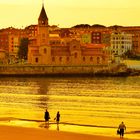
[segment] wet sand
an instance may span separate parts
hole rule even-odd
[[[82,134],[68,132],[64,132],[52,130],[50,130],[39,128],[29,128],[13,126],[9,126],[1,125],[0,128],[0,139],[3,140],[47,140],[45,139],[50,140],[120,140],[120,138],[116,136],[116,137],[97,136],[93,134],[94,135]],[[126,138],[124,138],[124,140],[129,140]],[[135,139],[130,139],[133,140]]]

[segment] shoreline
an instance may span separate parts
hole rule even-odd
[[[114,137],[108,136],[94,135],[77,133],[71,132],[51,130],[44,129],[38,128],[30,128],[18,126],[12,126],[0,125],[0,139],[7,140],[26,140],[24,139],[29,140],[47,140],[45,139],[50,140],[69,140],[73,139],[74,140],[76,139],[81,140],[120,140],[119,136]],[[124,137],[124,139],[131,140],[137,140],[135,139],[129,139]]]
[[[58,133],[60,132],[76,134],[81,135],[87,135],[87,136],[91,135],[92,137],[97,136],[101,137],[99,140],[102,140],[102,138],[103,137],[106,137],[107,139],[103,139],[104,140],[108,140],[108,136],[109,138],[114,138],[109,140],[111,140],[120,139],[119,137],[120,136],[116,134],[117,127],[104,126],[100,126],[92,125],[91,126],[87,125],[80,125],[71,123],[63,122],[59,122],[61,123],[57,126],[56,122],[52,121],[48,124],[50,125],[46,125],[43,120],[39,120],[35,121],[36,120],[30,120],[14,118],[6,117],[8,118],[1,118],[0,123],[0,127],[2,126],[7,127],[8,130],[14,128],[24,128],[26,132],[27,129],[34,129],[42,131],[53,132]],[[139,140],[139,137],[140,131],[132,131],[130,130],[126,132],[124,136],[124,139],[133,140]],[[81,140],[78,138],[74,138],[79,140]],[[18,131],[20,130],[15,130]],[[1,132],[1,128],[0,130]],[[92,139],[94,139],[93,137]]]

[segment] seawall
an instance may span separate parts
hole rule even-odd
[[[126,66],[124,65],[93,65],[87,66],[89,65],[81,66],[55,66],[37,65],[1,65],[0,68],[0,75],[3,76],[14,76],[35,75],[47,75],[45,76],[54,75],[116,75],[121,73],[125,73],[126,71]]]

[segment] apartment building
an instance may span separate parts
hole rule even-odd
[[[12,27],[8,27],[10,28],[2,29],[0,31],[0,49],[2,50],[2,54],[4,53],[6,54],[1,56],[6,56],[4,59],[3,57],[4,63],[13,63],[17,60],[17,56],[20,43],[20,39],[24,37],[25,36],[24,31],[23,29],[17,29]]]
[[[132,35],[130,34],[119,32],[115,32],[111,34],[111,42],[110,51],[114,58],[118,60],[116,60],[119,64],[122,55],[124,55],[127,51],[131,51],[132,49]]]
[[[136,55],[140,55],[140,26],[131,26],[133,27],[129,26],[127,27],[125,27],[118,29],[122,32],[124,32],[132,35],[132,53]]]

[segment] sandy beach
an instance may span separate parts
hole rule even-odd
[[[118,137],[111,137],[101,136],[97,136],[93,134],[93,135],[82,134],[67,132],[63,132],[59,131],[51,130],[36,128],[29,128],[21,127],[11,126],[7,126],[1,125],[0,128],[0,140],[47,140],[45,139],[50,140],[120,140],[120,138]],[[124,140],[126,139],[125,137]]]

